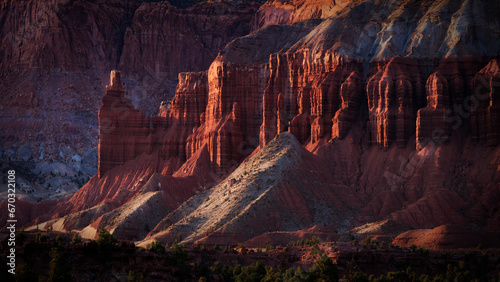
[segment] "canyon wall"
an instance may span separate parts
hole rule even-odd
[[[14,70],[40,68],[56,68],[62,71],[78,72],[89,71],[105,72],[120,66],[126,66],[127,74],[156,76],[176,80],[179,72],[201,70],[206,70],[217,54],[232,39],[248,34],[250,30],[250,23],[258,7],[257,3],[203,3],[186,9],[178,10],[166,1],[150,3],[138,0],[125,2],[114,0],[72,1],[60,0],[38,1],[9,1],[2,2],[0,13],[0,27],[3,31],[1,50],[4,58],[0,61],[0,73],[5,74]]]
[[[250,30],[250,23],[258,7],[257,3],[249,3],[231,4],[219,2],[215,3],[203,3],[184,10],[178,10],[165,1],[157,3],[143,3],[135,11],[132,23],[126,28],[123,41],[123,51],[119,61],[119,67],[128,76],[141,76],[146,74],[163,79],[167,78],[173,80],[177,78],[178,73],[188,71],[206,71],[220,50],[233,39],[248,34]]]
[[[0,161],[5,162],[23,162],[23,166],[30,169],[20,171],[20,176],[35,193],[28,196],[34,201],[54,196],[57,191],[74,192],[98,171],[98,112],[111,69],[120,69],[123,74],[123,83],[127,91],[126,96],[137,110],[149,118],[158,114],[159,102],[173,99],[179,72],[188,71],[206,71],[221,49],[232,40],[250,32],[253,16],[259,4],[246,2],[203,3],[184,9],[177,9],[165,1],[76,0],[20,1],[7,0],[0,3],[0,91],[4,98],[0,102]],[[178,134],[177,139],[185,139],[184,135]],[[184,150],[180,143],[175,150]]]
[[[488,58],[494,57],[494,42],[482,36],[492,28],[481,25],[481,17],[489,15],[484,6],[474,8],[467,3],[431,3],[406,9],[405,0],[392,7],[384,7],[372,3],[360,2],[348,9],[340,2],[332,10],[338,9],[327,19],[298,20],[303,18],[315,18],[316,12],[304,10],[305,6],[299,0],[289,3],[269,3],[261,7],[261,12],[274,5],[282,8],[287,5],[294,5],[294,15],[284,25],[266,25],[250,35],[236,39],[221,51],[208,70],[206,90],[206,105],[201,97],[195,109],[188,114],[197,122],[166,126],[173,128],[168,135],[176,135],[177,141],[171,143],[172,137],[163,137],[163,151],[187,160],[206,145],[209,152],[213,172],[225,173],[238,164],[256,148],[264,146],[280,132],[289,131],[303,144],[315,144],[318,140],[343,139],[357,120],[366,124],[370,144],[386,149],[394,144],[404,149],[413,138],[419,151],[431,142],[438,145],[448,143],[453,133],[459,130],[472,131],[475,139],[496,139],[493,128],[488,129],[484,124],[497,119],[495,99],[491,98],[473,109],[462,109],[464,104],[470,102],[475,84],[489,79],[489,90],[495,82],[495,59],[487,68]],[[468,22],[481,36],[476,40],[470,36],[471,31],[454,22],[453,17],[472,15]],[[446,7],[446,26],[440,27],[428,19]],[[424,26],[432,29],[437,38],[420,38]],[[465,49],[468,44],[476,45],[481,41],[487,46],[481,50]],[[444,30],[465,39],[458,42],[441,32]],[[199,84],[199,80],[181,81],[178,87],[185,88],[190,83]],[[182,101],[183,94],[178,91],[174,101]],[[410,26],[403,25],[398,18],[411,22]],[[397,35],[405,32],[411,35],[403,39]],[[373,13],[364,13],[367,8],[375,9]],[[328,5],[318,0],[316,5]],[[493,106],[485,106],[490,99]],[[460,50],[462,56],[453,55]],[[383,33],[373,32],[379,28]],[[365,37],[358,37],[360,31]]]
[[[359,106],[362,99],[361,82],[362,68],[356,61],[350,61],[329,52],[319,55],[314,62],[310,63],[310,56],[306,50],[301,52],[271,55],[270,62],[270,74],[269,83],[263,95],[263,121],[260,133],[260,145],[263,146],[278,133],[289,131],[296,136],[300,142],[304,143],[310,138],[313,143],[325,137],[330,138],[343,138],[349,130],[353,122],[357,119]]]
[[[92,208],[100,215],[122,207],[125,203],[156,202],[158,194],[145,196],[149,192],[163,192],[163,200],[171,208],[183,207],[172,218],[184,212],[195,215],[188,219],[197,227],[198,206],[208,214],[222,212],[232,228],[204,225],[204,231],[215,230],[244,234],[250,223],[256,226],[263,206],[274,213],[261,231],[312,227],[307,224],[330,224],[342,231],[351,226],[384,219],[390,219],[409,228],[428,228],[451,223],[479,229],[498,231],[500,190],[498,185],[500,152],[498,145],[499,102],[497,98],[499,79],[498,54],[500,38],[496,12],[500,10],[499,1],[482,1],[474,5],[469,1],[428,1],[423,3],[401,0],[389,5],[372,1],[357,1],[342,7],[332,8],[331,1],[311,1],[311,12],[300,22],[302,9],[308,10],[307,1],[272,2],[266,5],[283,5],[284,14],[264,20],[261,28],[250,34],[234,39],[219,52],[206,71],[181,72],[173,101],[154,104],[159,113],[151,118],[134,108],[135,94],[125,91],[118,72],[113,72],[99,111],[99,174],[69,201],[64,201],[46,214],[49,219]],[[186,14],[202,6],[174,14],[175,10],[166,3],[141,5],[134,13],[142,21],[126,28],[123,52],[118,65],[123,72],[123,80],[151,70],[149,75],[171,77],[184,61],[197,65],[214,54],[196,45],[221,46],[219,37],[229,40],[230,36],[208,35],[202,39],[172,30],[174,22],[190,31]],[[227,4],[217,3],[213,12],[217,25],[228,24],[228,31],[239,31],[231,12],[229,18],[216,14]],[[280,148],[285,137],[301,149],[272,155],[269,147]],[[204,33],[210,22],[203,16],[191,15],[202,24],[189,26]],[[294,227],[279,225],[291,212],[296,216]],[[215,185],[221,196],[211,197],[211,207],[202,206]],[[29,94],[28,99],[31,108],[42,102],[39,96]],[[178,48],[160,40],[163,33],[182,46]],[[252,221],[239,216],[239,206],[252,214]],[[243,197],[258,190],[258,204]],[[284,175],[282,163],[293,162],[293,170]],[[186,225],[182,215],[176,228],[197,230]],[[170,55],[159,52],[173,47],[175,56],[170,65]],[[337,12],[313,10],[326,4]],[[92,229],[102,225],[103,219],[93,218]],[[74,214],[66,218],[69,227],[79,215]],[[238,184],[242,198],[230,193]],[[199,196],[192,198],[189,203],[181,203],[199,191]],[[195,46],[192,54],[182,42]],[[202,184],[196,177],[213,178]],[[172,16],[175,20],[160,20],[162,15]],[[263,162],[258,167],[251,167],[255,159]],[[227,201],[236,208],[229,213]],[[283,212],[282,205],[290,206],[289,212]],[[89,220],[77,226],[82,227],[92,224]],[[324,204],[312,199],[328,199]],[[114,202],[101,207],[110,198]],[[165,227],[159,225],[155,229],[164,231]],[[196,178],[179,180],[179,176]],[[264,162],[275,157],[275,163]],[[289,159],[289,154],[302,157]]]

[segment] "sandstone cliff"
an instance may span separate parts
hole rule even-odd
[[[0,159],[5,162],[29,162],[27,170],[18,171],[34,194],[28,195],[33,201],[75,191],[97,172],[98,164],[97,138],[98,130],[98,112],[111,69],[121,69],[124,74],[123,82],[127,90],[127,97],[136,109],[148,117],[158,114],[158,103],[173,99],[178,72],[199,70],[205,71],[221,49],[230,41],[249,32],[252,18],[259,5],[252,3],[202,3],[186,9],[177,9],[165,1],[105,1],[101,0],[81,1],[54,0],[44,1],[9,1],[0,3],[0,91],[5,99],[0,100]],[[131,152],[130,157],[139,153]]]
[[[202,241],[246,240],[266,232],[281,230],[292,231],[309,228],[316,224],[328,225],[341,233],[352,227],[386,219],[411,229],[453,224],[484,231],[499,231],[500,211],[498,124],[498,54],[500,37],[496,14],[500,7],[498,1],[484,1],[475,5],[468,1],[426,1],[419,3],[401,0],[385,6],[383,2],[355,1],[346,6],[331,7],[333,14],[312,12],[304,21],[293,20],[308,1],[292,1],[287,4],[269,3],[267,9],[273,5],[296,5],[286,17],[268,20],[287,24],[267,25],[246,36],[235,39],[219,53],[206,72],[181,73],[174,100],[160,104],[160,113],[151,121],[133,108],[118,84],[112,83],[103,99],[100,115],[110,119],[122,129],[100,136],[103,172],[71,200],[60,204],[61,213],[52,213],[51,218],[67,215],[57,226],[73,227],[74,213],[94,208],[95,217],[79,224],[77,229],[95,230],[100,226],[112,227],[113,209],[145,204],[145,210],[154,209],[158,195],[145,192],[173,193],[163,199],[173,211],[160,220],[160,215],[155,215],[156,226],[148,236],[169,242],[180,232],[189,242]],[[139,175],[165,185],[185,181],[181,188],[149,191],[152,186],[139,183]],[[130,177],[124,193],[112,182],[121,172]],[[120,216],[123,226],[115,229],[144,236],[144,232],[127,228],[134,220]],[[99,196],[88,205],[69,209],[66,203],[91,198],[91,194]],[[186,200],[202,184],[208,187],[185,203],[168,201],[169,197]],[[113,103],[131,113],[124,117],[112,109]],[[135,166],[133,176],[127,175],[128,166]],[[112,205],[100,207],[110,198],[114,200]],[[143,54],[144,61],[153,61],[149,54]],[[101,185],[107,181],[109,186],[109,194]],[[312,1],[318,5],[329,5],[324,1]],[[169,13],[171,8],[166,6],[159,10]],[[256,231],[249,235],[248,226]],[[134,218],[138,215],[126,212]]]

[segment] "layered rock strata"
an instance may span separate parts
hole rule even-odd
[[[179,72],[194,71],[205,71],[223,47],[233,39],[248,34],[253,16],[258,7],[258,3],[243,3],[237,4],[221,3],[202,3],[181,11],[170,5],[166,0],[158,3],[142,3],[135,11],[133,21],[124,34],[122,55],[119,61],[119,66],[128,75],[140,76],[145,74],[160,79],[176,79]]]
[[[362,99],[360,75],[362,71],[361,67],[354,61],[348,61],[331,53],[326,52],[317,58],[314,64],[308,64],[309,54],[305,51],[296,53],[274,54],[270,56],[270,76],[268,84],[263,96],[263,120],[260,132],[260,145],[263,146],[278,133],[287,130],[296,136],[299,141],[303,143],[310,139],[313,143],[324,137],[344,137],[353,121],[357,118],[357,111]]]
[[[472,135],[475,141],[485,142],[491,146],[498,146],[500,143],[500,135],[499,131],[500,125],[500,99],[498,94],[500,91],[500,71],[498,59],[493,59],[482,69],[474,76],[473,82],[473,92],[469,101],[464,101],[465,108],[470,106]]]
[[[206,72],[193,72],[189,73],[180,73],[175,98],[170,102],[164,102],[160,108],[160,112],[158,116],[153,117],[154,143],[161,148],[161,155],[166,159],[172,156],[178,157],[180,160],[184,161],[190,157],[190,150],[186,150],[188,138],[192,133],[195,128],[199,127],[202,123],[202,115],[205,111],[208,95],[208,81]]]
[[[117,71],[111,71],[110,85],[106,87],[106,92],[99,113],[99,177],[102,177],[105,172],[111,168],[133,159],[143,153],[150,154],[154,151],[158,150],[159,157],[165,160],[176,158],[182,162],[186,161],[186,145],[188,136],[193,132],[194,128],[200,126],[202,114],[207,104],[207,72],[191,73],[179,73],[179,83],[176,90],[176,97],[170,102],[164,102],[160,107],[160,113],[151,119],[145,116],[134,108],[130,99],[126,98],[121,79],[121,73]],[[169,169],[171,174],[177,169]]]
[[[471,114],[471,106],[466,104],[476,95],[473,86],[473,78],[480,67],[481,62],[475,58],[471,57],[460,58],[452,57],[448,57],[443,59],[435,70],[428,78],[426,84],[426,88],[427,106],[418,111],[416,128],[416,140],[418,149],[422,148],[431,141],[437,144],[448,143],[453,131],[469,125],[469,121]]]
[[[145,116],[134,108],[130,99],[126,98],[121,78],[121,73],[117,71],[111,71],[110,78],[110,83],[106,88],[106,93],[102,99],[102,104],[99,113],[99,142],[98,146],[99,154],[99,177],[102,177],[107,170],[118,165],[122,165],[127,161],[132,160],[143,153],[151,153],[151,147],[148,141],[148,136],[150,133],[150,118]]]
[[[375,68],[379,70],[368,79],[366,89],[368,102],[369,118],[369,127],[371,135],[371,143],[387,149],[394,142],[400,147],[404,147],[415,131],[415,118],[417,110],[423,105],[423,88],[418,61],[414,59],[407,59],[399,57],[395,57],[385,64],[381,63]]]
[[[212,169],[218,173],[226,172],[230,168],[241,162],[255,147],[252,143],[251,138],[257,135],[260,119],[259,79],[263,70],[259,65],[242,66],[238,64],[226,64],[220,63],[216,60],[211,66],[208,72],[208,98],[206,110],[202,115],[200,126],[194,129],[192,134],[187,141],[187,159],[191,156],[206,143],[210,156]]]

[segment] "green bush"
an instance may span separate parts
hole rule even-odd
[[[141,273],[135,270],[134,271],[130,270],[129,272],[127,281],[130,282],[140,282],[144,281],[144,275]]]
[[[338,281],[339,275],[337,266],[333,263],[331,259],[325,255],[321,255],[316,261],[314,265],[310,268],[309,274],[308,281]]]
[[[153,252],[156,253],[160,254],[164,254],[165,252],[165,247],[159,241],[155,240],[148,245],[148,249]]]
[[[67,259],[63,252],[62,247],[53,247],[50,252],[50,256],[51,260],[49,264],[49,277],[41,276],[38,280],[43,282],[48,281],[52,282],[53,281],[72,281],[70,273],[70,268],[67,263]]]
[[[97,242],[99,246],[99,247],[107,249],[114,247],[118,242],[118,241],[115,236],[114,236],[107,231],[106,229],[102,228],[99,230]]]
[[[81,241],[81,240],[78,234],[75,233],[72,238],[72,243],[80,243]]]
[[[172,243],[172,255],[173,263],[175,264],[179,264],[186,263],[188,260],[188,252],[178,245],[179,244],[174,243],[173,245]]]

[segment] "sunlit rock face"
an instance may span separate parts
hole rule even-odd
[[[263,6],[254,20],[255,31],[226,45],[203,71],[180,73],[174,99],[153,105],[160,113],[150,118],[133,109],[117,72],[113,72],[104,96],[100,113],[100,174],[71,199],[50,210],[50,218],[65,216],[65,226],[112,226],[107,220],[128,207],[159,212],[148,224],[158,223],[146,237],[167,241],[181,233],[188,242],[230,242],[246,240],[266,232],[304,230],[316,224],[327,225],[341,232],[362,224],[388,220],[409,229],[430,228],[450,224],[470,227],[484,231],[500,231],[499,192],[498,99],[498,56],[500,37],[496,11],[500,10],[499,1],[401,1],[376,1],[274,1]],[[128,238],[145,236],[143,230],[133,229],[136,215],[115,230]],[[151,29],[137,25],[129,29],[132,42],[135,30],[148,50],[154,50],[155,42],[146,40]],[[151,53],[137,54],[131,49],[130,65],[153,61]],[[76,212],[95,207],[94,217],[79,221]],[[151,14],[171,13],[171,6],[151,10]],[[175,66],[158,66],[159,73],[175,72]],[[121,70],[127,71],[127,61],[120,61]],[[169,209],[157,209],[163,204]],[[111,199],[113,203],[100,206]]]

